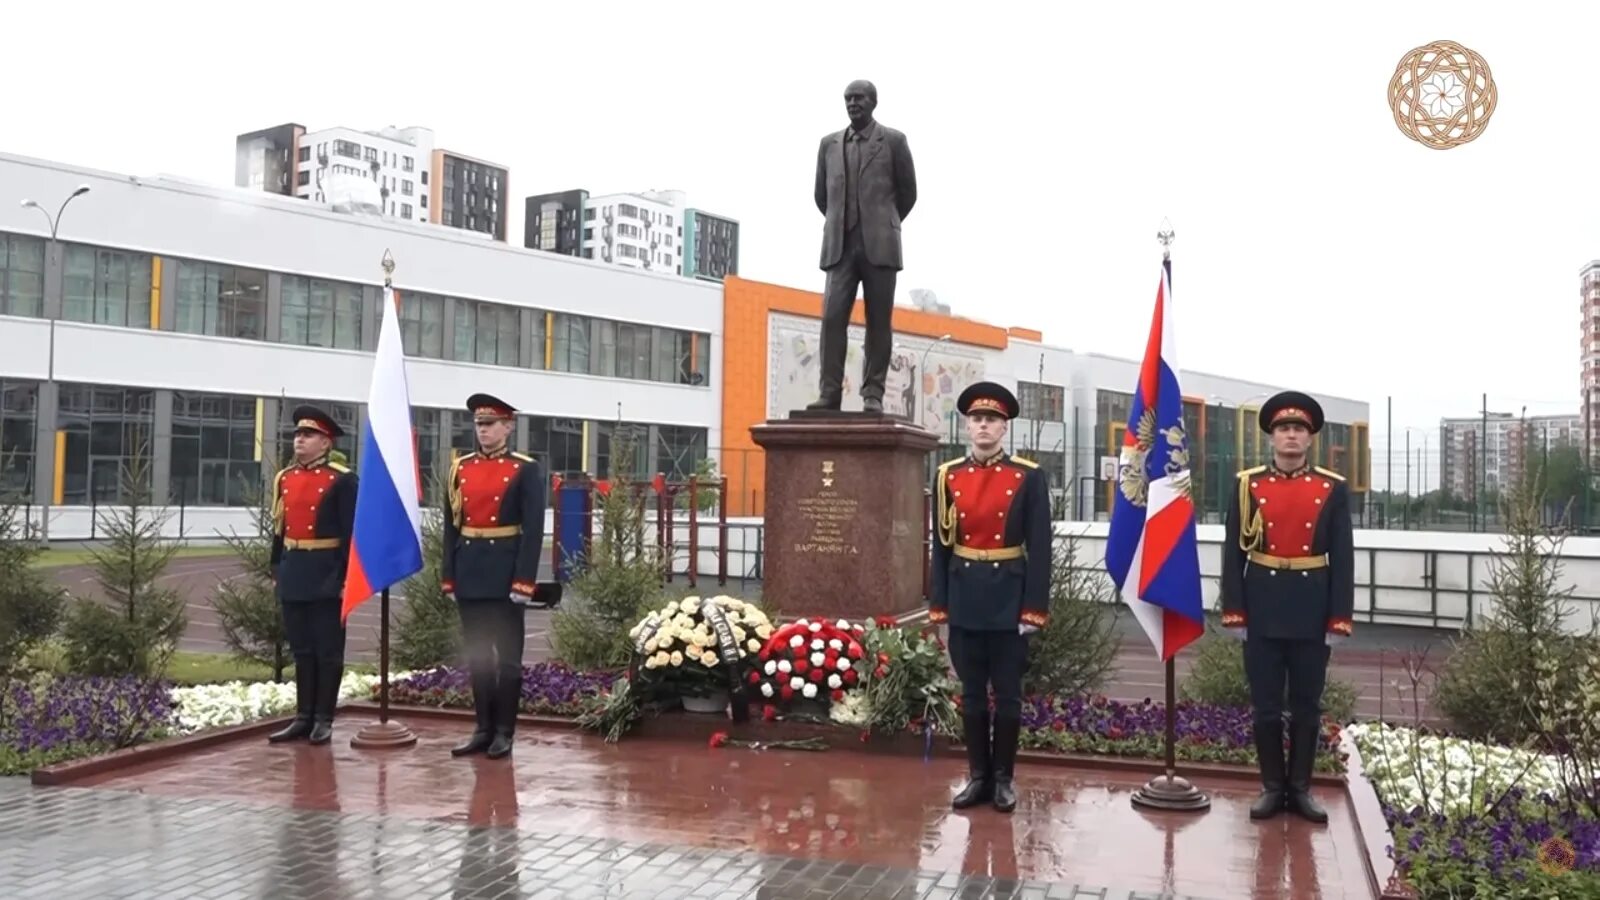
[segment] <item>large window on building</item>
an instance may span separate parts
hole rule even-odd
[[[590,373],[590,328],[591,320],[583,316],[561,313],[553,315],[552,330],[552,369],[557,371]]]
[[[442,411],[437,409],[412,407],[412,414],[417,446],[417,458],[423,504],[436,507],[442,501],[442,486],[448,476],[448,461],[440,459],[438,452]]]
[[[663,425],[655,428],[656,440],[656,469],[664,473],[668,481],[684,481],[697,472],[703,460],[707,458],[707,432],[705,428]]]
[[[642,480],[648,478],[649,429],[647,425],[633,423],[597,422],[592,427],[597,439],[597,453],[596,470],[599,476],[608,478],[615,474]]]
[[[1020,418],[1029,420],[1058,422],[1063,420],[1064,410],[1064,390],[1062,386],[1023,381],[1018,382],[1018,401],[1020,408]]]
[[[63,287],[62,319],[127,327],[151,328],[152,260],[151,255],[77,245],[66,247]]]
[[[43,315],[43,299],[45,244],[43,239],[17,235],[0,235],[0,314],[19,316],[39,317]]]
[[[334,441],[334,449],[343,453],[348,464],[354,469],[358,464],[359,437],[358,433],[359,409],[358,404],[290,398],[280,399],[279,416],[278,465],[283,466],[293,463],[293,442],[295,423],[292,414],[295,408],[301,405],[312,405],[327,412],[345,433]]]
[[[328,348],[361,349],[362,289],[360,285],[294,276],[284,276],[281,290],[280,340],[285,343]]]
[[[175,331],[212,336],[260,340],[264,335],[266,275],[260,271],[233,266],[183,260],[178,263]]]
[[[154,394],[153,390],[62,383],[59,387],[57,428],[64,433],[64,463],[62,473],[62,503],[69,505],[85,505],[91,503],[118,503],[127,500],[123,476],[124,469],[142,469],[149,480],[154,468],[152,453]]]
[[[516,367],[520,362],[520,308],[507,305],[458,299],[454,304],[454,360]]]
[[[35,445],[39,386],[37,382],[6,379],[0,379],[0,497],[27,501],[33,489]]]
[[[444,358],[443,336],[444,302],[443,297],[419,292],[399,291],[398,298],[403,349],[408,356],[438,359]]]
[[[256,461],[256,400],[252,397],[179,391],[174,393],[171,447],[170,487],[174,501],[188,505],[217,506],[241,506],[260,501],[263,483],[260,463]]]

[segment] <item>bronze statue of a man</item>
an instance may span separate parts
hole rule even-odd
[[[848,330],[859,286],[865,295],[866,336],[861,394],[865,411],[881,412],[892,341],[892,311],[898,270],[902,268],[901,226],[916,202],[916,184],[912,155],[905,135],[876,121],[873,116],[878,100],[876,87],[870,81],[856,80],[846,88],[844,96],[850,127],[823,137],[818,150],[814,200],[825,218],[820,267],[827,272],[821,334],[820,398],[808,406],[809,410],[839,410]]]

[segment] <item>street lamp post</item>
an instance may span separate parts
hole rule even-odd
[[[47,272],[53,267],[59,254],[58,229],[66,207],[76,198],[89,192],[92,188],[87,184],[81,184],[63,200],[54,216],[36,201],[24,198],[20,205],[24,208],[36,209],[46,218],[49,229],[49,240],[46,268]],[[54,384],[55,328],[61,310],[56,310],[53,316],[48,307],[40,309],[46,315],[49,331],[47,365],[47,384]],[[41,532],[43,540],[48,543],[52,498],[43,505]],[[37,479],[38,467],[36,463],[34,473]]]

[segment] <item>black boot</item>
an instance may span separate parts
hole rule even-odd
[[[269,735],[268,740],[272,743],[279,743],[303,738],[312,733],[315,698],[314,691],[316,669],[315,659],[311,657],[296,657],[295,662],[295,676],[297,713],[295,719],[284,728]]]
[[[520,667],[502,669],[498,674],[493,706],[494,720],[494,737],[485,754],[491,759],[503,758],[511,753],[513,747],[516,719],[519,709],[521,693],[521,672]]]
[[[1264,790],[1250,809],[1251,819],[1264,819],[1274,817],[1285,808],[1285,776],[1283,746],[1283,723],[1280,717],[1268,721],[1258,720],[1254,724],[1255,740],[1259,766]]]
[[[1015,809],[1017,799],[1013,779],[1020,732],[1020,717],[997,716],[994,723],[993,758],[995,777],[993,804],[997,810],[1008,813]]]
[[[1286,803],[1287,808],[1308,820],[1320,824],[1329,821],[1325,809],[1311,796],[1311,779],[1320,731],[1320,721],[1314,717],[1307,717],[1303,723],[1300,717],[1295,717],[1291,722]]]
[[[314,724],[309,743],[316,745],[326,744],[332,739],[332,727],[343,671],[343,658],[330,656],[318,659],[316,665]]]
[[[990,722],[987,709],[980,711],[967,711],[963,718],[964,732],[963,736],[969,762],[969,780],[952,801],[953,809],[965,809],[992,800],[994,786],[991,753]]]
[[[474,668],[471,673],[471,681],[475,718],[475,729],[467,740],[453,748],[451,752],[452,756],[459,757],[482,752],[490,746],[493,736],[494,682],[492,675],[487,675],[478,668]]]

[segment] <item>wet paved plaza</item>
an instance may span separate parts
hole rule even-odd
[[[347,745],[359,717],[342,718],[334,745],[282,747],[249,738],[56,789],[0,780],[0,897],[354,897],[927,898],[1357,898],[1369,898],[1357,840],[1341,791],[1317,788],[1333,819],[1326,827],[1286,818],[1254,824],[1246,814],[1255,793],[1247,783],[1211,782],[1213,809],[1201,815],[1141,813],[1127,799],[1141,778],[1034,765],[1019,769],[1020,804],[1009,818],[986,808],[955,813],[947,802],[962,776],[963,763],[835,750],[818,753],[750,750],[635,738],[613,746],[576,733],[524,727],[511,760],[454,760],[447,754],[461,727],[424,718],[409,722],[420,738],[412,749],[357,752]]]

